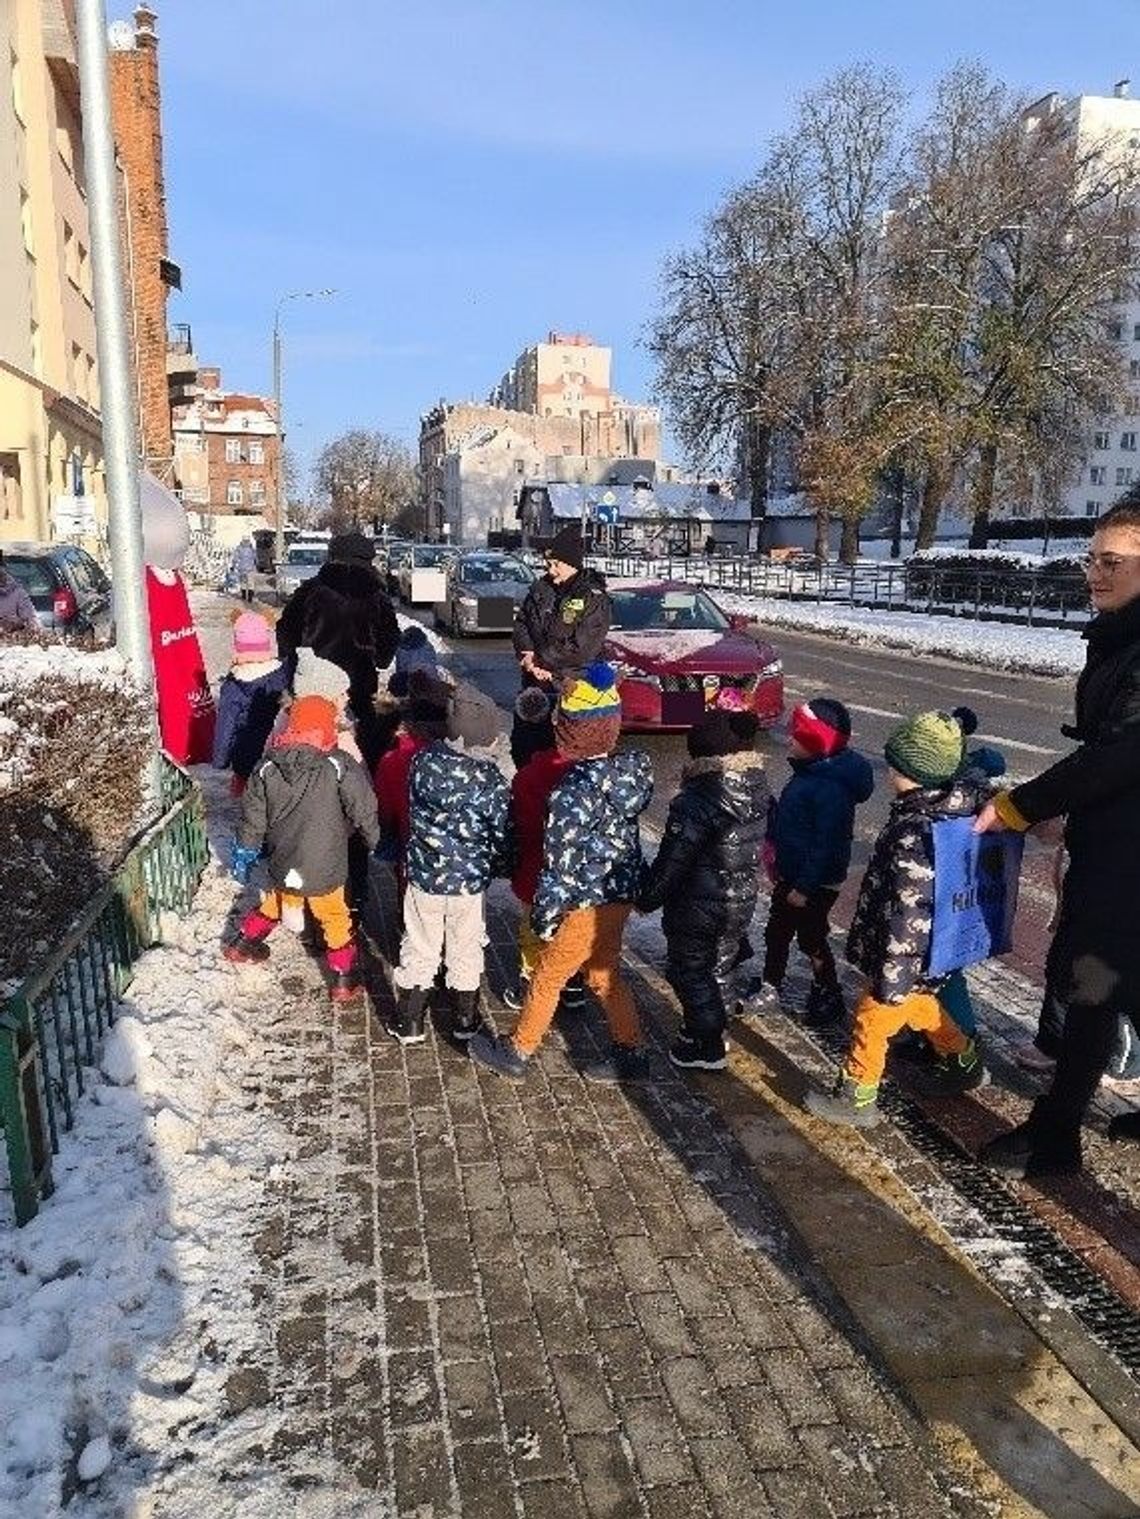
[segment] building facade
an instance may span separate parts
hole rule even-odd
[[[94,536],[76,528],[78,502],[93,523],[106,522],[105,490],[88,219],[85,193],[74,10],[65,0],[8,0],[0,9],[0,68],[7,76],[0,93],[0,539],[49,541],[53,536]]]
[[[189,510],[206,514],[262,516],[273,522],[279,445],[274,404],[272,399],[224,389],[219,368],[202,368],[187,392],[187,398],[175,406],[173,418],[173,465],[183,500]]]

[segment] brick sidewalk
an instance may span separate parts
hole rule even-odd
[[[386,1036],[374,1012],[330,1015],[315,965],[283,943],[274,956],[282,994],[265,1025],[274,1052],[260,1098],[298,1142],[271,1188],[273,1211],[257,1242],[264,1348],[229,1378],[231,1411],[260,1414],[232,1476],[247,1481],[261,1463],[289,1459],[300,1514],[494,1518],[502,1516],[701,1516],[929,1515],[990,1513],[941,1462],[923,1429],[866,1360],[836,1305],[796,1253],[774,1203],[714,1108],[664,1061],[660,1028],[673,1014],[642,981],[637,988],[655,1046],[654,1083],[629,1094],[584,1083],[576,1071],[596,1050],[593,1013],[552,1037],[521,1087],[476,1071],[441,1033],[406,1051]],[[513,965],[513,919],[498,888],[491,917],[490,980],[498,986]],[[378,965],[370,989],[382,1007],[389,993]]]

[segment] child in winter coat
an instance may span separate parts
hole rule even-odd
[[[236,617],[233,626],[233,662],[219,689],[212,761],[216,769],[231,769],[231,794],[240,796],[273,730],[289,680],[288,667],[276,657],[274,637],[269,621],[258,613],[245,612]]]
[[[773,886],[765,939],[765,959],[761,983],[750,993],[749,1010],[776,1011],[793,939],[810,962],[813,971],[804,1022],[821,1027],[838,1019],[845,1013],[834,958],[829,945],[830,915],[850,867],[856,806],[867,800],[873,791],[873,772],[865,757],[849,747],[851,720],[845,705],[827,696],[794,707],[789,724],[789,762],[793,773],[781,793],[775,812],[773,831]]]
[[[393,673],[388,682],[388,689],[391,695],[402,700],[409,694],[409,680],[414,671],[438,681],[443,678],[436,656],[423,627],[416,623],[411,623],[402,630],[396,650]]]
[[[363,766],[337,747],[337,705],[322,696],[299,696],[289,708],[286,724],[252,774],[245,793],[241,823],[231,848],[231,873],[244,885],[259,854],[267,855],[270,889],[263,893],[259,907],[244,917],[239,935],[223,952],[228,961],[264,961],[270,955],[265,941],[284,916],[299,917],[307,906],[323,932],[333,1001],[353,1000],[358,990],[354,976],[356,949],[346,891],[349,833],[359,832],[370,849],[379,838],[375,799]]]
[[[479,993],[484,964],[484,897],[492,878],[503,871],[509,844],[509,789],[495,761],[479,751],[490,747],[498,733],[497,711],[490,699],[470,686],[457,687],[447,708],[446,737],[436,738],[412,757],[408,774],[409,829],[403,936],[399,963],[395,970],[396,1009],[387,1027],[401,1043],[423,1043],[429,998],[442,956],[454,1007],[453,1036],[466,1042],[482,1027]]]
[[[416,755],[431,743],[446,738],[448,710],[452,694],[451,687],[418,670],[410,675],[400,723],[393,745],[378,758],[373,777],[383,842],[387,856],[395,865],[401,893],[404,885],[406,853],[410,829],[408,789],[411,764]]]
[[[730,981],[741,942],[755,910],[767,809],[767,789],[762,757],[753,750],[759,722],[751,712],[714,710],[687,735],[690,760],[683,773],[682,788],[671,802],[664,837],[636,905],[644,913],[663,905],[662,924],[667,944],[666,975],[683,1008],[680,1035],[669,1052],[674,1066],[718,1071],[726,1066],[724,1037]]]
[[[847,1061],[831,1094],[809,1092],[804,1102],[809,1111],[827,1120],[865,1128],[878,1121],[877,1097],[891,1038],[906,1027],[926,1032],[940,1058],[929,1085],[942,1094],[965,1091],[989,1079],[973,1041],[963,1034],[938,999],[939,984],[927,972],[932,938],[934,897],[933,826],[938,820],[974,815],[983,793],[976,780],[960,778],[966,753],[963,730],[949,713],[929,711],[903,722],[890,736],[884,749],[895,797],[865,873],[847,943],[847,959],[867,977],[867,987],[857,1006]]]
[[[542,947],[515,1029],[510,1037],[477,1036],[468,1047],[472,1058],[498,1075],[521,1080],[553,1019],[565,983],[579,970],[603,1006],[613,1043],[610,1058],[584,1071],[588,1078],[603,1081],[640,1079],[646,1068],[635,1004],[620,974],[621,941],[625,925],[639,891],[643,869],[638,822],[653,793],[649,757],[637,751],[612,753],[621,732],[621,706],[613,667],[595,662],[579,677],[566,679],[553,721],[558,751],[572,763],[551,793],[544,838],[543,859],[531,906],[531,926]]]

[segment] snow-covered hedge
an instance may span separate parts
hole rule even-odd
[[[907,562],[911,565],[929,565],[940,570],[951,568],[967,568],[1002,571],[1053,572],[1061,574],[1080,574],[1083,568],[1082,557],[1077,554],[1047,555],[1004,548],[969,549],[962,547],[943,546],[916,551]]]
[[[137,827],[141,806],[141,774],[150,737],[148,701],[132,684],[123,661],[114,651],[82,649],[41,638],[28,643],[25,635],[0,635],[0,898],[4,914],[0,945],[0,989],[23,976],[54,944],[118,862]]]

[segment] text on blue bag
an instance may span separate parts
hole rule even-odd
[[[1024,843],[1023,834],[1008,831],[976,834],[971,817],[940,821],[933,826],[935,889],[929,974],[936,978],[1010,950]]]

